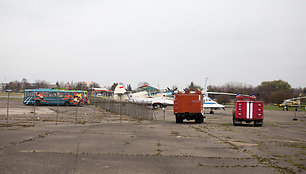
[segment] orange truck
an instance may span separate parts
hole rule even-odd
[[[189,120],[195,120],[195,124],[196,123],[200,124],[204,122],[204,118],[203,105],[203,96],[201,92],[202,91],[185,91],[185,93],[180,92],[176,94],[175,94],[173,110],[176,118],[176,123],[182,123],[184,119]]]

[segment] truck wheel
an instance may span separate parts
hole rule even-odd
[[[210,114],[214,114],[214,111],[212,110],[211,109]]]
[[[201,122],[202,124],[204,119],[202,115],[203,114],[198,114],[200,115],[197,115],[195,119],[195,123],[201,124]]]
[[[243,124],[242,123],[242,121],[239,121],[233,117],[233,125],[236,126]]]
[[[178,115],[176,115],[176,123],[182,123],[183,122],[183,118],[182,118]]]
[[[201,114],[200,119],[200,123],[203,123],[204,122],[204,118]]]
[[[182,118],[178,118],[177,116],[176,121],[176,123],[182,123],[183,121],[183,119]]]
[[[233,116],[233,125],[236,126],[237,126],[236,121],[235,123],[235,118]]]
[[[39,106],[40,105],[40,101],[36,100],[35,102],[36,106]]]
[[[263,121],[254,121],[254,126],[257,127],[262,127]]]
[[[162,108],[163,107],[159,104],[153,104],[153,108],[156,109],[160,108],[158,107]]]
[[[196,116],[195,121],[196,124],[201,124],[201,120],[200,116]]]

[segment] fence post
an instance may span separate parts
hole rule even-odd
[[[93,125],[94,124],[95,116],[96,102],[96,99],[94,97],[94,111],[92,121]]]
[[[145,119],[145,115],[144,108],[145,104],[144,106],[144,102],[143,102],[141,110],[142,110],[142,115],[143,121]]]
[[[107,110],[106,111],[108,116],[107,119],[107,123],[109,123],[110,119],[110,109],[109,96],[107,99],[107,103],[106,108]]]
[[[56,120],[56,126],[58,123],[58,113],[59,101],[58,103],[59,94],[58,96],[59,93],[57,91],[57,109],[56,113],[57,111]]]
[[[120,125],[122,121],[122,120],[121,116],[122,118],[121,109],[121,101],[119,101],[119,107],[120,121]]]
[[[165,120],[165,107],[163,107],[163,120]]]
[[[35,125],[35,120],[36,106],[36,100],[34,100],[34,105],[33,118],[33,128]]]
[[[10,94],[11,90],[7,90],[8,94],[8,98],[7,107],[7,117],[6,126],[8,129],[8,125],[9,113],[9,95],[10,97],[9,92]]]
[[[77,115],[78,109],[78,103],[76,106],[76,113],[75,120],[75,124],[77,124],[77,117],[78,113]]]

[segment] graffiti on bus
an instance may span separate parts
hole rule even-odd
[[[73,95],[72,95],[68,93],[65,94],[64,98],[62,98],[62,100],[67,101],[71,102],[70,103],[70,104],[75,105],[85,104],[84,98],[84,94],[82,93],[74,92]]]

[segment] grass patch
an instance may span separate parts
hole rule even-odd
[[[171,131],[171,135],[178,136],[180,136],[180,133],[176,131]]]
[[[222,126],[233,126],[233,123],[223,123]]]
[[[283,111],[283,108],[278,106],[272,105],[264,105],[264,110],[276,110]],[[288,107],[288,111],[295,111],[296,108],[294,107]],[[304,107],[301,107],[297,109],[299,110],[302,109],[300,110],[305,111]]]
[[[161,154],[162,150],[158,149],[157,148],[157,152],[156,156],[161,156]]]
[[[301,169],[306,170],[306,168],[303,164],[297,163],[296,163],[293,165]]]
[[[21,98],[24,94],[25,93],[20,93],[10,92],[10,96],[21,96]],[[9,94],[6,92],[0,92],[0,96],[6,96]]]
[[[291,156],[281,155],[273,155],[274,157],[283,158],[295,158],[295,156]]]
[[[10,96],[10,100],[18,100],[23,101],[23,98],[11,98]],[[6,99],[7,101],[7,97],[0,97],[0,99]]]
[[[198,163],[197,166],[201,166],[199,167],[205,166],[201,163]]]
[[[292,168],[284,167],[279,166],[276,162],[271,161],[270,159],[264,158],[261,157],[251,153],[249,152],[245,152],[252,156],[256,158],[258,161],[258,163],[263,165],[267,167],[271,167],[273,168],[280,173],[284,173],[293,174],[295,173]]]
[[[39,138],[45,138],[45,136],[40,134],[38,137]]]

